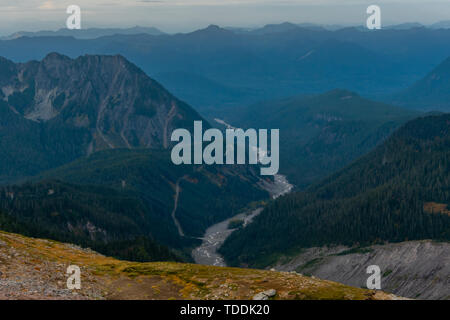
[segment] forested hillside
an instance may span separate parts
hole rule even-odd
[[[155,242],[149,230],[156,227],[164,228],[164,224],[152,217],[156,208],[151,208],[138,198],[131,195],[118,192],[112,188],[78,186],[54,181],[49,182],[2,188],[0,192],[0,229],[5,231],[14,232],[35,237],[41,237],[79,244],[122,259],[142,261],[152,261],[169,260],[176,261],[182,260],[166,247]]]
[[[152,239],[176,250],[189,252],[188,248],[198,243],[197,237],[201,237],[208,226],[238,213],[247,203],[268,198],[269,194],[258,185],[260,179],[250,167],[178,166],[171,163],[169,151],[113,149],[95,153],[87,157],[35,177],[32,182],[2,188],[0,194],[0,212],[4,212],[0,228],[33,236],[45,237],[94,247],[99,251],[114,255],[118,249],[118,256],[123,257],[126,246],[133,247],[132,241],[139,237],[139,244],[145,243],[144,239]],[[175,219],[179,224],[183,235],[177,229]]]
[[[302,96],[273,101],[269,101],[239,108],[230,113],[226,120],[235,126],[247,128],[280,128],[280,172],[287,175],[290,181],[298,187],[303,188],[322,179],[347,165],[357,158],[370,151],[401,125],[419,114],[418,112],[404,109],[366,99],[353,92],[345,90],[333,90],[320,95]]]
[[[177,183],[180,189],[176,215],[182,226],[187,237],[201,237],[205,229],[212,224],[235,214],[249,202],[268,198],[270,194],[258,186],[260,179],[258,170],[249,166],[239,166],[175,165],[171,162],[169,151],[146,150],[145,149],[135,150],[118,149],[101,152],[39,175],[36,179],[57,179],[83,185],[101,185],[132,194],[143,199],[154,206],[166,208],[167,212],[159,212],[160,219],[167,220],[167,224],[174,225],[170,214],[174,205]],[[169,237],[171,232],[163,231],[162,234]]]
[[[395,242],[420,239],[450,240],[450,218],[448,207],[450,200],[450,114],[419,118],[408,123],[396,132],[383,144],[351,165],[305,191],[283,197],[269,205],[253,224],[232,234],[220,250],[231,265],[244,265],[263,266],[275,261],[278,254],[295,251],[307,247],[337,244],[354,245],[366,245],[388,241]]]

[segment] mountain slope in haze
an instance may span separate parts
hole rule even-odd
[[[189,129],[193,126],[193,120],[203,120],[193,109],[170,94],[163,87],[121,56],[83,56],[74,60],[56,53],[48,54],[41,62],[33,61],[19,65],[5,59],[0,59],[0,122],[0,179],[5,180],[34,174],[70,161],[78,157],[103,149],[144,147],[151,148],[169,148],[171,130],[181,127]]]
[[[194,73],[180,72],[168,72],[154,75],[155,80],[156,79],[167,88],[172,88],[172,93],[184,101],[189,101],[192,106],[201,106],[202,115],[211,116],[211,117],[215,115],[217,110],[217,104],[225,106],[234,105],[238,100],[242,103],[250,103],[255,90],[240,87],[239,89],[232,86],[226,86],[220,83],[211,80],[205,77]],[[215,103],[212,103],[210,98],[213,94]]]
[[[351,165],[305,191],[286,196],[272,203],[246,228],[232,234],[220,251],[232,265],[267,265],[276,261],[278,254],[285,253],[290,250],[299,252],[300,248],[340,244],[349,246],[423,239],[433,239],[450,241],[450,216],[447,211],[450,200],[450,115],[430,116],[411,121],[398,130],[384,143]]]
[[[0,300],[23,299],[105,300],[169,300],[173,299],[188,300],[249,300],[257,294],[272,289],[277,291],[273,299],[291,300],[295,299],[310,300],[397,300],[402,298],[379,291],[351,287],[330,281],[325,281],[290,273],[231,268],[225,268],[187,264],[162,262],[152,263],[136,263],[118,260],[72,245],[41,239],[34,239],[0,231]],[[67,290],[67,269],[70,264],[81,267],[81,290]],[[175,318],[179,315],[179,309],[174,308],[167,312]]]
[[[280,172],[288,175],[289,180],[299,187],[303,188],[343,167],[370,150],[392,133],[399,126],[420,113],[372,101],[362,98],[356,93],[344,90],[334,90],[321,95],[296,97],[282,100],[265,102],[234,110],[226,119],[232,125],[247,128],[257,128],[280,129]]]
[[[450,56],[425,77],[397,96],[393,97],[393,102],[399,105],[430,111],[443,111],[447,112],[450,111]]]

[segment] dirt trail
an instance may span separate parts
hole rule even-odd
[[[174,207],[171,214],[173,220],[175,225],[177,228],[178,232],[181,237],[184,237],[185,235],[182,229],[181,225],[176,217],[176,213],[178,205],[179,196],[180,192],[180,185],[179,185],[181,180],[186,178],[186,176],[183,177],[177,180],[175,187]]]

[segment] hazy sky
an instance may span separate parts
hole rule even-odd
[[[214,24],[222,26],[258,26],[270,23],[278,23],[288,21],[296,23],[309,22],[325,24],[334,24],[357,25],[365,24],[367,6],[375,3],[382,8],[382,21],[384,25],[415,21],[428,24],[443,20],[450,20],[450,0],[378,0],[374,1],[360,0],[68,0],[0,0],[0,34],[8,34],[18,30],[35,31],[45,29],[57,29],[65,27],[65,22],[67,18],[66,9],[68,5],[75,4],[80,6],[82,10],[82,27],[128,27],[136,25],[147,26],[155,26],[167,32],[184,32]]]

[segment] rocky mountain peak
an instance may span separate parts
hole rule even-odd
[[[170,135],[173,130],[180,127],[191,129],[195,120],[202,120],[200,116],[190,107],[173,96],[157,82],[149,77],[140,69],[120,55],[111,56],[87,55],[73,59],[57,53],[50,53],[43,60],[17,64],[5,59],[0,59],[0,113],[12,120],[4,121],[14,127],[14,133],[21,137],[25,135],[22,130],[34,130],[26,134],[38,137],[44,133],[44,138],[30,144],[31,149],[47,149],[49,143],[59,147],[57,153],[72,154],[69,158],[105,149],[118,148],[168,148],[170,144]],[[10,135],[12,129],[7,126],[0,130],[5,130],[5,134]]]

